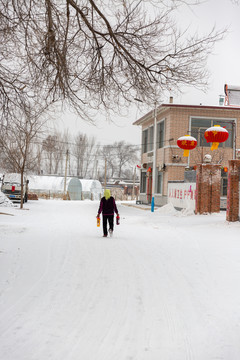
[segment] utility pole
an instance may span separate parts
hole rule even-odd
[[[106,181],[107,167],[107,160],[105,156],[105,179],[104,188],[106,191]]]
[[[136,171],[136,167],[135,165],[134,170],[133,182],[132,195],[132,201],[135,197],[135,185]]]
[[[154,207],[155,203],[154,200],[155,192],[156,174],[156,158],[157,134],[157,108],[156,104],[157,104],[155,101],[154,114],[154,133],[153,146],[154,144],[153,153],[153,161],[152,178],[152,195],[151,208],[151,212],[154,212]]]
[[[64,197],[66,194],[66,184],[67,172],[68,158],[69,152],[67,149],[66,154],[66,158],[65,171],[64,186]]]
[[[96,160],[95,167],[95,179],[99,180],[98,177],[98,160]]]

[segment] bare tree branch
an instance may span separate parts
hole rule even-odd
[[[41,90],[41,100],[49,103],[60,101],[68,104],[77,111],[82,118],[90,120],[92,115],[89,111],[102,109],[118,111],[124,105],[128,105],[136,96],[149,104],[157,97],[161,97],[165,90],[178,89],[185,84],[203,88],[207,85],[206,61],[216,42],[222,38],[224,31],[213,30],[205,35],[194,34],[190,36],[180,32],[172,19],[175,9],[183,3],[195,5],[199,1],[173,1],[135,0],[128,2],[121,0],[46,0],[42,2],[35,0],[0,0],[0,17],[1,21],[0,32],[1,47],[0,68],[0,99],[2,112],[7,112],[10,105],[20,97],[25,98],[33,95],[36,88]],[[156,10],[154,14],[147,11],[147,5]]]

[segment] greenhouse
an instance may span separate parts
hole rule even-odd
[[[102,186],[100,182],[97,180],[81,179],[82,189],[82,198],[83,200],[87,199],[92,200],[100,200],[102,196],[103,192]]]
[[[33,175],[28,177],[29,179],[29,191],[37,194],[38,196],[48,198],[62,198],[64,195],[64,188],[65,178],[58,176],[41,176]],[[79,179],[74,177],[66,177],[66,195],[67,199],[72,200],[82,200],[82,185]]]

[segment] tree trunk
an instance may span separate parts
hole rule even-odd
[[[23,201],[24,197],[23,190],[23,180],[24,182],[23,174],[24,170],[22,168],[21,170],[21,200],[20,209],[23,209]]]

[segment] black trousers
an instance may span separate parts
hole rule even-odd
[[[113,232],[114,222],[114,215],[103,215],[103,234],[106,235],[107,235],[108,232],[107,227],[107,223],[109,223],[109,227]]]

